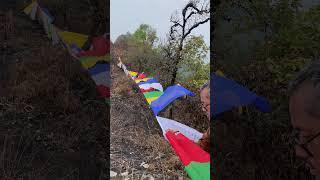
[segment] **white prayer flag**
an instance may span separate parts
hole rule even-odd
[[[158,123],[159,123],[161,128],[163,132],[164,137],[166,138],[165,134],[167,130],[169,130],[170,129],[174,131],[178,131],[191,140],[195,142],[198,142],[201,137],[202,139],[203,134],[192,128],[178,122],[173,120],[157,116],[156,116]]]
[[[141,89],[146,89],[144,90],[149,89],[151,88],[156,89],[162,92],[163,92],[163,88],[161,84],[159,83],[151,83],[149,84],[148,82],[147,84],[143,84],[139,85],[140,90]]]
[[[122,63],[122,68],[126,75],[128,76],[129,73],[125,65],[123,64]]]
[[[36,2],[35,2],[31,10],[30,17],[33,21],[34,20],[36,19],[36,15],[38,7],[38,3]]]
[[[58,29],[53,25],[52,26],[52,44],[54,45],[58,43],[59,43],[59,39],[58,32],[57,33]]]

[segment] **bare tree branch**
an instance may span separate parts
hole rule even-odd
[[[185,39],[189,36],[192,31],[202,24],[204,24],[210,20],[210,17],[206,17],[210,14],[209,3],[205,3],[206,1],[200,5],[200,1],[191,1],[182,9],[181,13],[182,17],[180,22],[178,14],[175,16],[171,16],[170,22],[174,23],[170,26],[169,39],[169,50],[165,50],[170,60],[172,60],[173,64],[172,77],[171,84],[175,84],[176,74],[177,76],[178,65],[181,60],[182,53]]]
[[[206,20],[199,22],[198,23],[193,25],[188,31],[186,31],[188,32],[183,35],[183,39],[187,37],[191,32],[191,31],[199,26],[199,25],[204,24],[210,20],[210,18],[207,18]]]
[[[182,26],[184,25],[180,24],[181,23],[175,20],[171,20],[172,24],[173,23],[175,24],[171,27],[175,27],[177,26],[184,27]]]
[[[187,17],[185,20],[187,21],[192,15],[196,14],[196,12],[191,12]]]

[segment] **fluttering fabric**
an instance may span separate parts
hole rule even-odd
[[[157,91],[157,90],[153,88],[145,89],[141,89],[140,87],[140,92],[145,93],[146,92]]]
[[[203,134],[192,128],[176,121],[170,119],[157,116],[156,117],[158,122],[163,132],[164,137],[166,138],[165,133],[170,129],[174,131],[178,131],[188,138],[189,139],[195,142],[198,142],[201,137],[202,139]]]
[[[150,91],[152,92],[147,92],[143,93],[146,99],[147,98],[152,98],[159,97],[164,93],[160,91]]]
[[[139,82],[138,84],[139,86],[145,84],[158,83],[158,81],[156,79],[152,78],[150,79],[149,79],[143,82]]]
[[[88,69],[90,75],[94,75],[104,72],[110,72],[110,64],[108,63],[104,63],[100,64],[97,64],[93,67]]]
[[[30,13],[30,17],[32,20],[36,20],[36,15],[38,7],[38,3],[36,2],[35,1],[32,5],[32,7]]]
[[[163,88],[161,84],[159,83],[146,83],[148,84],[143,84],[139,85],[139,88],[144,90],[149,89],[151,88],[156,89],[160,91],[163,91]]]
[[[145,78],[139,79],[137,78],[134,80],[136,83],[145,82],[150,79],[152,79],[152,77],[147,77]]]
[[[101,36],[93,38],[93,40],[92,44],[93,48],[89,50],[85,51],[81,51],[77,56],[81,57],[82,56],[102,56],[106,54],[106,52],[109,52],[110,48],[109,44],[104,36]]]
[[[96,84],[97,85],[103,85],[107,87],[110,87],[111,84],[110,79],[109,72],[107,71],[103,72],[97,74],[91,75],[91,77],[94,81]]]
[[[138,75],[138,72],[130,71],[127,72],[132,76],[133,76],[133,77]]]
[[[74,44],[78,46],[78,47],[82,47],[87,40],[88,39],[88,35],[83,34],[79,33],[72,32],[66,31],[63,31],[59,32],[59,35],[63,41],[63,42],[69,46],[72,44]]]
[[[147,77],[144,73],[140,73],[137,78],[138,79],[142,79]]]
[[[122,68],[126,75],[128,76],[129,75],[129,71],[127,69],[125,65],[122,65]]]
[[[32,1],[32,3],[25,8],[23,9],[25,10],[23,10],[25,14],[29,15],[36,4],[36,7],[38,5],[36,1]]]
[[[52,24],[55,18],[52,16],[48,9],[44,7],[40,4],[38,3],[39,2],[35,3],[33,8],[31,9],[34,10],[37,8],[37,11],[39,11],[38,15],[39,17],[38,19],[43,26],[47,35],[50,40],[52,39],[52,32],[53,26]],[[31,10],[30,16],[32,15],[31,13],[33,13],[37,15],[37,13],[32,11]],[[34,19],[36,18],[35,16]],[[36,6],[38,7],[35,7]],[[32,20],[32,17],[31,18]]]
[[[223,112],[228,111],[235,107],[249,105],[253,105],[261,111],[264,112],[271,112],[271,106],[266,99],[257,95],[234,81],[220,76],[213,73],[211,76],[211,84],[213,96],[211,96],[211,102],[213,102],[213,106],[211,106],[211,111],[214,117],[215,116]]]
[[[182,163],[185,167],[185,170],[188,174],[191,179],[200,180],[210,180],[210,154],[203,150],[197,145],[181,133],[175,133],[168,131],[165,135],[173,148],[175,152],[179,157]]]
[[[52,44],[55,45],[59,43],[60,39],[59,40],[58,30],[53,24],[52,27],[52,35],[51,40],[52,38]]]
[[[83,50],[80,48],[75,44],[70,44],[70,46],[71,52],[75,55],[81,52]]]
[[[109,98],[110,96],[110,88],[102,85],[98,85],[97,88],[98,91],[101,96],[105,98]]]
[[[104,63],[109,62],[109,56],[105,55],[107,56],[95,57],[97,56],[83,56],[79,58],[80,61],[82,65],[85,69],[88,69],[92,67],[98,63],[99,62],[100,62]]]
[[[226,78],[225,74],[221,71],[223,70],[218,69],[215,73],[217,74],[215,75],[218,75],[222,77],[225,77]],[[243,110],[242,106],[239,106],[238,109],[238,113],[241,114],[242,114]],[[212,100],[212,102],[213,102],[213,101]]]
[[[164,92],[162,96],[161,96],[156,100],[152,102],[150,107],[156,116],[160,111],[161,111],[168,105],[175,100],[180,97],[188,95],[190,96],[194,96],[196,95],[187,89],[179,85],[175,85],[173,86],[169,86]]]
[[[39,5],[43,13],[47,16],[48,16],[49,21],[48,22],[52,23],[54,20],[55,19],[51,14],[48,9],[40,5]]]
[[[146,98],[147,101],[149,105],[154,101],[158,99],[160,97],[152,97],[150,98]]]

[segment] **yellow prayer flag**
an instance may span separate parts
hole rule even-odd
[[[217,75],[225,77],[224,73],[220,70],[217,70],[216,73]]]
[[[108,54],[104,56],[84,56],[79,58],[82,65],[85,69],[88,69],[96,65],[98,61],[109,62],[110,60],[110,55]]]
[[[60,31],[62,32],[58,32],[60,36],[64,43],[69,44],[67,45],[76,44],[80,49],[88,39],[88,35],[72,32],[66,31]]]
[[[144,78],[142,79],[136,79],[135,81],[136,83],[140,83],[142,81],[146,81],[152,78]]]
[[[137,76],[138,72],[130,71],[127,72],[132,76]]]
[[[30,14],[32,10],[34,5],[36,5],[36,1],[34,1],[25,8],[23,9],[25,10],[23,10],[25,14],[29,15]]]
[[[243,109],[241,105],[238,109],[238,113],[240,116],[243,112]]]
[[[158,99],[160,97],[154,97],[152,98],[146,98],[146,99],[148,103],[148,104],[152,104],[150,103]]]

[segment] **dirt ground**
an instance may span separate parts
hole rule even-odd
[[[14,18],[14,33],[9,39],[1,43],[1,53],[0,120],[0,170],[0,179],[47,179],[109,179],[109,127],[109,107],[96,91],[94,83],[78,62],[72,58],[61,46],[52,46],[41,25],[36,22],[32,22],[28,17],[21,13],[15,13]]]

